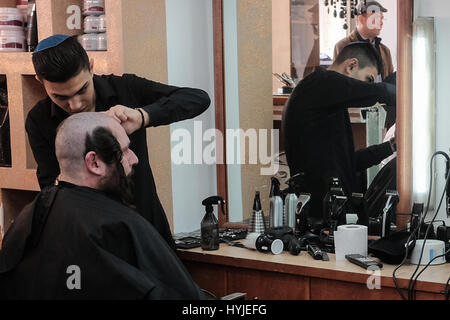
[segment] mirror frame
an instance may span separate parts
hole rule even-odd
[[[398,229],[404,229],[408,221],[408,215],[412,207],[412,170],[411,166],[412,160],[412,54],[413,14],[414,0],[397,0],[398,11],[397,18],[398,30],[397,105],[397,127],[396,131],[397,143],[397,187],[400,199],[397,209],[398,213],[397,220]],[[214,59],[215,103],[215,109],[216,129],[221,131],[223,139],[221,146],[226,146],[226,123],[224,67],[224,33],[223,0],[213,0],[213,27]],[[224,164],[217,164],[217,192],[228,202],[228,190],[227,167],[226,160]],[[232,227],[237,224],[228,223],[228,211],[223,215],[219,215],[219,226],[224,227]],[[227,159],[225,147],[223,147],[223,159]]]

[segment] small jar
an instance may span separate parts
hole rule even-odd
[[[97,46],[97,50],[102,51],[106,51],[107,49],[107,34],[105,33],[100,33],[98,34],[97,35],[97,39],[98,43]]]
[[[106,24],[106,17],[105,15],[101,15],[100,17],[99,15],[99,32],[104,32],[108,31],[105,29],[107,29]]]
[[[25,35],[23,30],[17,31],[19,30],[0,30],[0,52],[21,52],[26,51],[26,44]]]
[[[20,10],[16,8],[2,7],[0,7],[0,29],[5,30],[22,30],[23,32],[24,23],[23,16]]]
[[[101,15],[105,13],[105,1],[103,0],[84,0],[83,5],[83,14],[86,15]]]
[[[100,22],[100,20],[98,16],[86,16],[84,20],[84,32],[87,33],[94,33],[99,32]]]
[[[96,51],[98,46],[97,47],[98,42],[97,38],[97,34],[93,33],[89,33],[91,34],[84,34],[78,37],[78,40],[86,51]]]

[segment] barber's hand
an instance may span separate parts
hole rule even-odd
[[[396,132],[394,132],[394,136],[391,138],[389,142],[390,142],[391,148],[393,153],[395,153],[397,151],[396,138]]]
[[[133,109],[122,105],[116,105],[105,112],[111,116],[120,123],[125,130],[128,136],[129,135],[140,129],[143,126],[141,113],[137,109]],[[149,117],[146,111],[141,109],[144,116],[144,127],[148,125],[149,121]]]

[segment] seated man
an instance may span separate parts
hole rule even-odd
[[[393,141],[355,152],[353,135],[348,111],[348,107],[363,107],[372,106],[377,102],[391,104],[395,103],[396,98],[395,87],[385,83],[373,83],[381,71],[381,64],[379,56],[371,44],[364,42],[359,42],[351,44],[344,48],[328,71],[319,68],[313,73],[298,84],[291,96],[284,111],[283,118],[283,128],[286,147],[286,154],[291,176],[303,172],[305,176],[306,192],[312,193],[311,215],[315,223],[320,223],[323,216],[323,200],[329,188],[331,178],[339,178],[345,193],[349,196],[354,192],[358,192],[356,173],[379,163],[393,153]]]
[[[202,293],[176,255],[151,224],[130,208],[129,178],[138,159],[129,147],[130,141],[123,127],[111,117],[103,113],[80,113],[70,117],[60,125],[55,142],[56,155],[61,168],[59,185],[46,188],[36,198],[33,203],[24,209],[6,233],[0,253],[0,299],[203,299]]]

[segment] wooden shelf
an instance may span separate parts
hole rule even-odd
[[[163,18],[165,9],[163,0],[154,0],[150,6],[148,0],[105,0],[105,12],[107,19],[108,51],[88,51],[88,57],[94,61],[94,74],[113,74],[120,75],[125,72],[136,73],[143,77],[152,78],[162,82],[166,82],[166,46],[160,42],[166,33],[165,28],[158,28],[165,23]],[[5,219],[12,221],[25,205],[31,201],[40,189],[36,175],[37,165],[31,150],[25,130],[25,122],[28,114],[35,104],[46,97],[46,93],[43,87],[35,78],[31,52],[0,52],[0,75],[6,76],[8,91],[8,102],[10,118],[11,153],[12,167],[0,167],[0,201],[4,204]],[[67,9],[73,5],[82,8],[83,0],[38,0],[37,4],[38,38],[41,40],[55,34],[78,35],[83,33],[82,29],[69,29],[67,22],[72,13],[67,13]],[[84,25],[82,15],[80,28]],[[139,32],[142,30],[152,30],[152,32]],[[171,162],[166,159],[165,163]]]
[[[0,52],[0,74],[33,74],[35,73],[32,62],[32,52]]]
[[[19,169],[14,167],[8,168],[0,167],[0,183],[1,189],[27,190],[30,191],[38,191],[40,190],[36,175],[36,170],[30,169]]]

